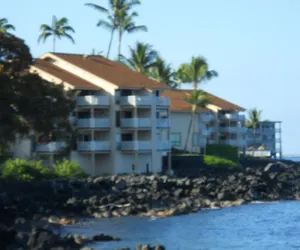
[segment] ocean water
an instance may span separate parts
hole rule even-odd
[[[88,236],[103,233],[122,238],[120,242],[99,243],[91,246],[98,250],[111,250],[122,247],[131,247],[133,250],[139,244],[162,244],[166,246],[167,250],[269,250],[279,250],[300,249],[300,201],[288,201],[290,202],[252,204],[236,207],[217,210],[207,210],[192,214],[182,216],[157,219],[153,219],[144,217],[130,217],[107,219],[91,220],[86,222],[81,226],[74,226],[63,228],[64,233],[75,233]]]
[[[284,159],[288,160],[297,161],[295,162],[300,162],[300,157],[283,157]]]

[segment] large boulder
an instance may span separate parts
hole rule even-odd
[[[286,164],[279,162],[275,162],[277,163],[270,163],[264,168],[264,172],[269,173],[279,173],[283,172],[287,170],[288,167],[289,169],[288,165],[284,165]]]

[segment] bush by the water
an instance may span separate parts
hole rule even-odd
[[[215,156],[207,155],[205,155],[204,158],[204,162],[207,166],[218,167],[239,167],[239,166],[236,162],[226,159]]]
[[[53,177],[54,175],[50,170],[50,169],[43,166],[41,161],[29,161],[22,159],[9,159],[3,164],[2,169],[2,177],[6,179],[12,179],[29,181],[34,180],[48,179]]]
[[[78,163],[69,161],[66,159],[61,160],[63,161],[59,161],[55,163],[53,167],[56,175],[60,177],[75,178],[82,178],[87,177],[86,173],[80,168]]]
[[[82,178],[86,176],[84,172],[77,163],[71,162],[66,159],[62,161],[58,162],[54,165],[54,171],[52,171],[47,167],[43,166],[42,161],[38,161],[30,160],[29,161],[22,159],[8,159],[1,167],[1,177],[5,179],[13,180],[17,180],[30,181],[37,180],[50,179],[59,177],[72,178]]]

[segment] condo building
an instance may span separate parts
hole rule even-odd
[[[66,89],[76,90],[79,94],[76,99],[76,107],[70,118],[76,131],[76,143],[69,153],[69,159],[78,162],[87,173],[92,175],[130,173],[144,173],[148,172],[157,173],[161,171],[162,157],[171,147],[169,136],[170,123],[169,118],[169,110],[170,102],[168,97],[164,97],[160,94],[169,87],[164,84],[154,81],[120,64],[99,56],[87,56],[75,54],[47,53],[35,61],[31,69],[44,79],[55,84],[63,84]],[[50,141],[42,136],[35,139],[19,140],[14,147],[14,157],[25,158],[36,157],[51,165],[62,158],[62,153],[67,144],[63,137],[56,137]]]

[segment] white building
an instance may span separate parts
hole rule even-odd
[[[268,157],[273,157],[282,158],[282,151],[281,128],[281,121],[261,121],[259,127],[256,128],[255,133],[252,128],[248,128],[246,137],[247,149],[248,149],[247,153],[251,155],[257,156]]]
[[[87,56],[72,54],[48,53],[35,61],[31,69],[45,79],[56,84],[62,84],[68,89],[80,90],[76,107],[72,115],[72,121],[78,130],[76,148],[71,151],[69,156],[70,160],[77,161],[86,172],[93,175],[126,173],[161,172],[162,155],[170,150],[169,131],[169,108],[170,102],[168,97],[160,97],[161,93],[169,87],[165,85],[149,79],[135,72],[120,64],[106,59],[100,56]],[[61,157],[61,149],[65,147],[65,141],[60,138],[52,141],[46,141],[41,138],[37,145],[30,139],[17,142],[14,149],[14,156],[22,158],[31,157],[35,155],[52,164]]]
[[[246,147],[246,142],[245,137],[247,130],[245,126],[245,116],[243,113],[245,109],[220,98],[211,94],[207,93],[210,99],[210,104],[205,108],[200,108],[197,113],[197,121],[195,124],[195,132],[193,135],[192,149],[190,141],[186,150],[194,152],[203,152],[207,144],[227,144],[238,147],[239,151],[244,151]],[[188,135],[188,129],[191,118],[191,106],[185,101],[185,97],[190,96],[193,90],[166,90],[162,95],[170,98],[171,105],[170,105],[171,133],[170,137],[173,147],[180,149],[184,149],[186,140]]]

